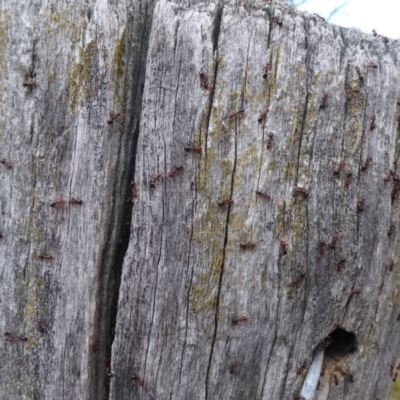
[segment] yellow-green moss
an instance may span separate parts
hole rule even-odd
[[[120,90],[120,79],[122,78],[124,71],[124,64],[125,46],[126,30],[124,28],[120,37],[117,42],[114,55],[114,76],[115,90],[118,97]]]

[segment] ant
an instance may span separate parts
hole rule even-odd
[[[356,295],[360,294],[360,290],[359,289],[355,289],[354,286],[354,284],[351,290],[350,295],[350,296],[355,295]]]
[[[29,80],[23,83],[24,88],[25,87],[28,87],[30,89],[36,88],[37,84],[35,80]]]
[[[12,169],[13,167],[13,165],[9,162],[4,159],[2,159],[1,161],[0,159],[0,163],[1,163],[8,169]]]
[[[191,146],[185,146],[184,148],[186,152],[192,152],[197,154],[201,154],[202,152],[202,150],[200,146],[199,147]]]
[[[375,120],[376,122],[376,115],[372,115],[371,120],[370,129],[371,131],[375,129],[376,127]]]
[[[327,93],[324,93],[322,97],[322,103],[321,101],[320,109],[325,109],[327,105],[327,101],[329,96]]]
[[[283,19],[281,17],[275,16],[271,18],[271,21],[275,23],[281,27],[283,26]]]
[[[298,395],[294,397],[294,400],[306,400],[305,397],[301,396],[302,395]]]
[[[328,336],[324,338],[322,342],[320,342],[317,348],[318,350],[322,350],[328,347],[333,341],[330,336]]]
[[[235,325],[239,324],[240,322],[244,322],[248,320],[249,319],[245,316],[241,316],[236,318],[236,317],[232,319],[232,324]]]
[[[234,203],[235,202],[231,199],[229,200],[225,200],[218,202],[218,205],[221,207],[225,205],[233,205]]]
[[[400,321],[400,311],[397,316],[396,321]]]
[[[391,177],[391,175],[389,174],[384,178],[383,182],[384,180],[384,183],[388,183],[390,181]]]
[[[360,213],[361,212],[365,210],[365,198],[366,197],[362,196],[359,201],[358,204],[357,209]]]
[[[371,62],[367,64],[367,69],[369,68],[373,69],[377,69],[378,67],[378,65],[372,62]]]
[[[157,174],[150,182],[150,187],[153,188],[155,187],[156,183],[162,180],[163,179],[163,175],[161,174]]]
[[[287,248],[288,244],[287,244],[286,240],[282,239],[280,242],[280,248],[283,255],[286,255],[287,253]]]
[[[60,199],[58,200],[56,200],[50,204],[50,208],[51,207],[59,206],[64,204],[64,200]]]
[[[246,111],[242,108],[236,112],[229,115],[229,119],[234,119],[244,113]]]
[[[343,268],[346,261],[346,260],[344,257],[343,260],[342,258],[336,267],[336,271],[339,272],[340,272],[342,268]]]
[[[205,90],[209,90],[209,82],[207,74],[202,70],[199,73],[200,80],[200,84],[201,88]]]
[[[357,66],[355,66],[355,69],[357,74],[360,81],[361,82],[363,82],[364,78],[361,72],[361,69]]]
[[[352,383],[354,383],[354,375],[353,374],[349,374],[349,381]]]
[[[354,93],[359,93],[359,89],[350,89],[346,91],[346,95],[352,95]]]
[[[258,122],[261,123],[267,118],[269,112],[269,108],[266,108],[264,112],[262,113],[258,119]]]
[[[270,72],[271,66],[269,62],[267,62],[263,68],[263,75],[262,75],[264,79],[267,79]]]
[[[338,242],[339,238],[339,237],[338,233],[335,232],[333,236],[329,247],[331,248],[329,249],[335,249],[336,247],[336,243]]]
[[[37,322],[37,330],[41,333],[46,333],[46,330],[44,321],[41,319],[40,318]]]
[[[394,233],[394,224],[390,224],[390,225],[387,235],[390,236]]]
[[[98,340],[96,336],[92,336],[90,342],[90,346],[93,353],[97,351],[98,349]]]
[[[131,378],[136,385],[140,386],[144,386],[144,381],[140,379],[137,375],[133,374]]]
[[[370,156],[368,156],[364,164],[361,169],[361,171],[363,171],[367,170],[372,161],[372,157]]]
[[[306,362],[303,362],[297,370],[297,375],[301,375],[302,373],[306,368],[307,367]]]
[[[394,267],[394,262],[392,259],[388,267],[390,272],[391,271],[392,271]]]
[[[110,117],[108,121],[106,122],[110,125],[121,116],[121,113],[110,113]]]
[[[320,375],[322,378],[325,374],[326,368],[326,364],[324,363],[323,363]]]
[[[321,256],[324,255],[325,251],[325,245],[326,245],[325,241],[320,240],[318,245],[319,253]]]
[[[348,188],[350,187],[352,179],[352,174],[353,173],[349,172],[348,171],[347,176],[345,183],[345,187]]]
[[[306,275],[305,271],[301,271],[303,272],[300,272],[298,276],[292,281],[291,285],[296,287],[297,286],[298,286],[301,281],[305,276]]]
[[[268,135],[267,148],[269,150],[271,150],[273,141],[273,133],[271,133]]]
[[[51,261],[53,260],[53,256],[48,254],[42,254],[38,256],[39,259],[47,261]]]
[[[12,335],[8,332],[5,332],[5,340],[12,343],[18,341],[26,341],[29,339],[25,336],[21,335]]]
[[[335,170],[334,170],[333,174],[336,176],[338,176],[340,173],[345,167],[346,166],[346,162],[345,161],[341,161],[337,169]]]
[[[340,384],[339,383],[337,375],[334,373],[332,375],[334,379],[335,384],[336,386]]]
[[[268,193],[265,193],[261,191],[257,190],[256,193],[258,195],[268,200],[272,198],[271,197]]]
[[[131,188],[131,197],[128,198],[126,202],[129,203],[129,202],[133,202],[134,199],[137,198],[137,192],[136,183],[132,180],[130,184]]]
[[[79,199],[71,198],[68,202],[70,203],[68,204],[78,205],[82,205],[83,203],[83,201]]]
[[[240,245],[239,245],[241,249],[245,250],[247,249],[251,249],[255,248],[256,244],[257,243],[248,242],[246,243],[240,243]]]
[[[238,365],[238,363],[239,362],[235,361],[231,364],[229,371],[229,373],[232,373],[230,374],[234,373]]]
[[[295,196],[297,195],[301,195],[305,198],[307,198],[309,194],[309,192],[305,189],[300,187],[296,187],[294,190],[294,194]]]

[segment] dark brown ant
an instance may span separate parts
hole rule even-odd
[[[221,207],[227,205],[232,205],[234,204],[234,200],[230,199],[228,200],[223,200],[219,202],[218,203],[219,206]]]
[[[237,325],[241,322],[245,322],[249,320],[248,319],[246,316],[241,316],[236,318],[236,317],[232,319],[232,323],[233,325]]]
[[[13,169],[13,165],[9,162],[4,159],[3,158],[0,162],[1,163],[8,169]]]
[[[340,384],[339,383],[337,375],[334,373],[333,372],[332,376],[334,379],[334,380],[336,386]]]
[[[360,294],[360,290],[359,289],[355,289],[354,286],[353,286],[350,293],[350,296],[356,295]]]
[[[295,287],[299,285],[302,279],[305,277],[306,273],[307,272],[303,271],[301,272],[300,272],[298,276],[292,281],[291,285]]]
[[[345,167],[346,166],[346,162],[345,161],[341,161],[337,169],[335,170],[334,170],[333,174],[336,176],[338,176],[340,173]]]
[[[121,116],[121,113],[110,113],[110,117],[107,122],[110,125]]]
[[[337,367],[337,368],[341,373],[344,378],[346,375],[347,375],[345,369],[342,367]]]
[[[263,67],[263,75],[262,75],[264,79],[267,79],[269,75],[271,67],[271,66],[269,62],[267,62]]]
[[[26,341],[29,339],[25,336],[21,335],[12,335],[8,332],[5,332],[4,337],[5,335],[5,340],[12,343],[14,342],[21,341]]]
[[[286,255],[287,253],[287,249],[288,245],[286,241],[287,240],[282,239],[280,242],[280,248],[283,255]]]
[[[369,68],[373,69],[377,69],[378,67],[378,65],[372,62],[371,62],[367,64],[367,69]]]
[[[359,89],[348,89],[350,90],[346,90],[346,95],[350,95],[355,94],[360,92]]]
[[[68,202],[70,203],[68,204],[77,205],[82,205],[83,203],[83,201],[79,199],[71,198]]]
[[[192,152],[197,154],[201,154],[202,152],[202,151],[201,147],[191,146],[185,146],[184,148],[186,152]]]
[[[244,250],[248,249],[252,249],[256,247],[256,243],[248,242],[246,243],[240,243],[240,248]]]
[[[32,80],[29,80],[23,83],[24,88],[25,87],[29,87],[27,88],[32,89],[36,87],[37,85],[36,81]]]
[[[361,69],[357,66],[355,66],[355,69],[357,74],[360,81],[363,82],[364,78],[361,72]]]
[[[133,202],[134,199],[137,198],[137,192],[136,183],[132,180],[130,184],[131,188],[131,197],[128,198],[126,202],[129,203],[129,202]]]
[[[353,374],[349,374],[349,381],[352,383],[354,383],[354,375]]]
[[[305,198],[307,198],[309,194],[309,192],[304,188],[300,187],[296,187],[294,190],[294,194],[295,196],[297,195],[301,195]]]
[[[366,171],[371,163],[372,161],[372,157],[370,156],[368,156],[364,164],[361,169],[361,171]]]
[[[230,374],[234,373],[238,365],[238,363],[239,362],[235,361],[231,364],[229,371],[229,373],[232,373]]]
[[[176,175],[178,171],[183,170],[183,166],[182,165],[178,165],[177,167],[176,165],[172,171],[168,173],[168,177],[172,178]]]
[[[390,236],[394,233],[394,224],[390,224],[390,225],[387,235]]]
[[[389,271],[392,271],[394,267],[394,262],[392,259],[388,267]]]
[[[50,204],[50,207],[60,206],[64,204],[64,200],[60,199],[56,200]]]
[[[241,109],[236,112],[229,115],[229,119],[234,119],[239,116],[245,112],[245,111],[243,108]]]
[[[98,338],[96,336],[92,336],[90,340],[90,347],[93,353],[97,351],[98,349]]]
[[[39,259],[47,261],[51,261],[53,260],[53,256],[48,254],[42,254],[38,256]]]
[[[322,97],[322,101],[320,105],[320,109],[325,109],[327,105],[327,101],[329,96],[327,93],[324,93]]]
[[[46,333],[46,330],[44,321],[42,319],[38,319],[37,324],[37,330],[41,333]]]
[[[336,271],[339,272],[341,271],[344,266],[344,265],[346,261],[347,260],[343,258],[343,260],[342,258],[336,267]]]
[[[365,210],[365,198],[366,197],[362,196],[359,201],[358,204],[357,208],[358,212],[361,212]]]
[[[162,180],[163,179],[163,175],[161,174],[157,174],[150,182],[150,187],[153,188],[155,187],[156,183]]]
[[[306,400],[305,397],[304,397],[300,395],[296,395],[294,398],[294,400]]]
[[[271,198],[271,196],[267,193],[257,190],[256,193],[258,195],[268,200],[272,199]]]
[[[375,125],[376,119],[376,115],[372,115],[371,119],[370,130],[371,131],[375,129],[376,127],[376,123]]]
[[[391,175],[389,173],[384,179],[384,183],[388,183],[391,179]]]
[[[394,370],[394,366],[392,365],[390,365],[390,375],[388,376],[392,377],[393,375]]]
[[[134,383],[135,384],[139,386],[144,386],[144,381],[140,379],[137,375],[133,374],[131,378]]]
[[[319,253],[321,256],[324,255],[325,251],[325,245],[326,245],[325,241],[321,241],[323,240],[319,241],[318,246]]]
[[[400,321],[400,313],[399,311],[396,319],[396,321]]]
[[[349,172],[348,171],[347,176],[345,183],[345,187],[348,188],[350,187],[352,180],[352,174],[353,173]]]
[[[259,117],[258,120],[259,123],[262,123],[267,117],[269,112],[269,108],[266,108]]]
[[[199,73],[200,80],[200,84],[201,88],[205,90],[209,90],[209,82],[207,74],[202,70]]]
[[[268,135],[267,148],[269,150],[271,150],[273,142],[273,133],[271,133]]]
[[[306,362],[303,362],[297,370],[297,375],[301,375],[306,368],[307,367]]]
[[[318,350],[322,350],[328,347],[333,341],[330,336],[328,336],[324,338],[322,342],[320,342],[317,348]]]
[[[322,378],[325,374],[326,368],[326,364],[324,363],[323,363],[320,375]]]
[[[283,20],[282,18],[277,16],[273,16],[271,19],[271,21],[275,23],[281,27],[283,26]]]
[[[336,243],[338,242],[339,238],[339,234],[336,232],[335,232],[332,238],[330,245],[329,244],[330,249],[335,249],[336,247]]]

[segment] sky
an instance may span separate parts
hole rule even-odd
[[[348,4],[339,10],[328,22],[338,25],[348,27],[355,27],[371,34],[374,28],[378,34],[394,39],[400,38],[400,2],[391,0],[381,0],[377,1],[367,0],[348,0]],[[298,7],[299,10],[303,10],[312,13],[316,13],[327,19],[331,11],[340,5],[346,2],[346,0],[307,0],[304,4]],[[299,1],[295,0],[295,3]]]

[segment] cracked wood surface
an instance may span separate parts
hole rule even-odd
[[[0,158],[1,206],[0,245],[0,327],[2,332],[0,390],[11,399],[291,399],[298,394],[315,347],[338,326],[357,335],[357,350],[343,358],[328,358],[317,399],[383,399],[387,395],[399,349],[398,328],[400,317],[398,238],[399,222],[399,42],[327,24],[318,16],[301,13],[280,1],[204,2],[148,2],[92,0],[80,3],[37,0],[26,4],[13,0],[0,1]]]

